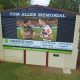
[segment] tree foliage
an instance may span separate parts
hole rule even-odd
[[[80,0],[51,0],[51,2],[49,6],[52,7],[56,8],[69,10],[73,11],[78,12],[80,3]]]
[[[77,12],[79,11],[79,8],[80,0],[51,0],[50,5],[49,6],[53,8],[57,8],[62,9],[69,10]],[[0,10],[10,9],[20,7],[26,7],[30,5],[30,0],[0,0]]]
[[[29,5],[29,1],[31,0],[0,0],[0,10],[10,9],[20,7],[25,7]]]

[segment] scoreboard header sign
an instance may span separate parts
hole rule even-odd
[[[20,13],[14,12],[10,12],[9,15],[12,16],[20,16],[33,17],[40,17],[53,18],[65,18],[67,16],[64,14],[56,14],[50,13],[52,14],[48,13]]]
[[[60,10],[53,9],[48,7],[36,5],[32,5],[32,6],[26,8],[20,9],[11,10],[4,12],[2,12],[2,16],[22,16],[35,17],[49,17],[60,18],[64,17],[62,18],[73,18],[76,16],[72,14],[72,13],[60,11]]]

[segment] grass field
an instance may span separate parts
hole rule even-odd
[[[56,27],[52,27],[53,40],[51,41],[56,41],[57,31],[57,27],[55,28]],[[40,34],[41,32],[41,28],[40,27],[37,27],[33,28],[33,31],[36,33]],[[22,39],[21,34],[19,29],[17,29],[17,37],[18,39]],[[34,40],[42,40],[39,35],[36,35],[34,38]]]
[[[4,62],[0,62],[0,80],[80,80],[80,70],[78,70],[72,71],[72,74],[71,75],[65,74],[63,74],[61,69],[48,68],[44,67],[37,66],[27,65],[14,63]]]

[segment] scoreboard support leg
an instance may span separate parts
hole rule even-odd
[[[66,55],[65,53],[64,58],[64,62],[63,73],[66,74],[71,74],[71,70],[70,68],[71,62],[70,64],[71,60],[71,56],[68,54]]]
[[[24,64],[26,64],[26,50],[24,50]]]
[[[48,67],[48,56],[49,52],[46,52],[46,67]]]

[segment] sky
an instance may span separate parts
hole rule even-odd
[[[50,0],[31,0],[31,4],[33,5],[37,5],[48,6],[50,2]]]

